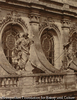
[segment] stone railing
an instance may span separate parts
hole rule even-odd
[[[36,85],[47,84],[62,83],[63,83],[63,78],[64,74],[58,74],[60,75],[55,74],[49,75],[51,74],[35,74],[33,75],[34,74],[30,75],[18,76],[8,76],[0,77],[0,87],[18,87],[21,83],[23,79],[24,81],[23,85],[24,83],[28,85],[29,85],[29,82],[31,82],[30,85],[32,82],[32,85]]]
[[[63,83],[64,81],[63,77],[64,75],[65,74],[60,74],[56,75],[56,74],[49,75],[45,74],[43,74],[36,76],[35,74],[34,79],[34,84],[39,84],[37,85],[44,84],[50,84],[59,83]]]
[[[75,91],[77,88],[77,73],[68,74],[66,73],[62,73],[48,74],[42,73],[44,74],[27,74],[26,72],[26,75],[16,76],[18,75],[14,76],[9,76],[11,77],[7,76],[3,77],[0,76],[0,94],[2,91],[2,95],[3,93],[6,97],[6,93],[8,89],[9,96],[12,95],[15,97],[15,95],[22,96],[22,95],[25,96],[25,95],[30,96],[34,96],[45,95],[49,94],[62,93],[69,92],[70,90],[73,91],[71,90]]]
[[[0,87],[17,87],[18,85],[18,77],[14,76],[9,76],[11,77],[8,76],[4,76],[6,77],[0,77]]]

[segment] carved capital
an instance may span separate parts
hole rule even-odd
[[[30,23],[39,23],[40,15],[36,13],[31,13],[30,15],[29,13]]]

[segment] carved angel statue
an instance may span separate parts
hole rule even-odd
[[[63,62],[62,60],[62,68],[60,69],[64,70],[75,71],[77,71],[77,53],[76,49],[74,53],[74,51],[70,52],[69,53],[70,44],[72,43],[68,43],[65,47],[64,49],[65,51],[65,58]]]
[[[26,65],[29,59],[29,54],[30,56],[29,50],[30,52],[30,46],[32,42],[29,38],[28,35],[28,33],[20,33],[19,39],[17,40],[15,46],[14,55],[15,55],[13,59],[14,59],[16,64],[15,63],[16,67],[17,68],[23,70],[25,70]]]

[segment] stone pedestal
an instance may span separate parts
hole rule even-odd
[[[64,77],[65,90],[66,89],[72,89],[70,90],[76,89],[76,85],[75,81],[76,83],[75,76],[76,78],[74,71],[69,69],[68,68],[67,73]]]

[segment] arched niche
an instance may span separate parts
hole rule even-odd
[[[57,26],[54,25],[51,25],[51,27],[47,26],[41,30],[39,34],[40,34],[40,41],[42,41],[42,37],[43,37],[43,35],[45,35],[45,34],[49,35],[53,41],[52,42],[53,42],[53,48],[51,49],[51,52],[52,52],[52,61],[49,61],[55,68],[60,69],[60,59],[59,58],[60,58],[60,38],[59,38],[60,33],[58,29]],[[42,43],[41,43],[41,46],[42,46]],[[43,51],[45,51],[44,49]],[[43,49],[43,47],[42,48]],[[44,53],[45,54],[45,52]],[[56,27],[56,28],[55,27]],[[46,41],[45,41],[46,42]],[[47,43],[46,43],[47,44]],[[46,46],[47,47],[47,46]],[[47,58],[47,57],[46,58]]]
[[[69,47],[69,51],[68,49],[69,53],[71,53],[73,57],[74,55],[77,51],[77,24],[75,24],[71,29],[69,33],[69,40],[71,43]]]
[[[8,24],[10,25],[7,25],[3,32],[2,37],[2,47],[7,60],[8,60],[10,64],[14,67],[14,64],[12,64],[16,62],[13,60],[13,54],[15,46],[16,41],[19,39],[19,35],[24,33],[23,29],[17,24],[11,25],[13,24]]]
[[[19,38],[19,36],[20,32],[21,34],[28,31],[26,27],[23,27],[26,25],[22,25],[22,24],[18,22],[10,21],[11,22],[3,23],[1,27],[0,40],[0,57],[1,55],[0,60],[0,64],[3,69],[10,74],[17,74],[16,71],[16,70],[12,65],[12,61],[13,63],[12,59],[12,55],[14,46],[15,46],[15,40],[16,42],[17,38]]]

